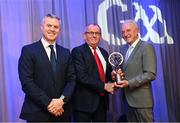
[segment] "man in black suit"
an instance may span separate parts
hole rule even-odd
[[[73,49],[72,52],[73,61],[75,65],[75,70],[77,79],[76,80],[76,85],[75,93],[73,97],[74,101],[75,115],[75,120],[79,122],[91,122],[89,121],[95,122],[99,122],[106,121],[106,113],[108,102],[108,93],[106,92],[113,93],[114,87],[114,83],[108,83],[111,79],[111,70],[112,70],[110,65],[108,62],[108,54],[105,50],[100,47],[98,47],[98,45],[101,39],[101,28],[96,24],[91,24],[87,26],[85,31],[83,35],[84,37],[85,43]]]
[[[20,116],[20,118],[30,121],[70,121],[71,108],[70,99],[75,87],[75,74],[74,68],[69,50],[60,46],[56,43],[59,34],[61,30],[61,22],[59,18],[55,15],[47,14],[43,19],[41,25],[41,29],[43,36],[40,41],[34,43],[23,47],[19,61],[18,69],[19,73],[19,77],[21,82],[22,88],[25,94],[25,98]]]

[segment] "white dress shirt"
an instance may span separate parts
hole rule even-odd
[[[126,62],[133,51],[135,47],[139,41],[141,39],[138,38],[133,44],[129,45],[129,47],[126,53],[125,58],[125,62]]]
[[[104,73],[106,73],[106,62],[98,47],[96,47],[96,51],[101,62],[104,70]],[[89,46],[93,54],[94,56],[94,51],[93,47]]]
[[[49,59],[50,61],[50,56],[51,50],[49,46],[50,45],[52,44],[49,44],[42,36],[41,41],[46,52]],[[57,57],[56,53],[57,55],[56,50],[56,44],[55,41],[53,45],[52,43],[55,54],[57,60]]]

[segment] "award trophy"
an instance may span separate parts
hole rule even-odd
[[[115,71],[117,71],[122,63],[123,61],[123,57],[121,53],[117,52],[114,52],[110,54],[108,59],[109,63],[113,66]],[[121,76],[120,78],[119,74],[116,74],[116,82],[119,83],[117,82],[121,81]]]

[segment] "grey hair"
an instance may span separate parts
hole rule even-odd
[[[138,25],[137,25],[136,21],[132,20],[125,20],[123,24],[123,25],[127,23],[131,23],[132,24],[138,29]]]
[[[49,17],[49,18],[53,18],[58,20],[61,26],[61,21],[59,17],[56,15],[52,14],[48,14],[46,15],[45,15],[41,22],[42,25],[45,21],[45,19]]]
[[[85,34],[87,32],[90,25],[97,26],[99,29],[101,34],[101,28],[98,24],[94,23],[90,23],[92,24],[89,24],[85,27],[84,32]]]

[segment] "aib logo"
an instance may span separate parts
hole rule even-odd
[[[144,9],[142,5],[140,5],[136,2],[133,2],[132,5],[133,6],[135,10],[135,14],[134,19],[136,22],[141,21],[146,29],[146,31],[144,35],[142,36],[141,37],[142,40],[147,41],[149,40],[157,44],[162,44],[166,42],[168,44],[174,44],[173,38],[168,34],[167,29],[166,21],[167,20],[163,19],[161,11],[157,6],[153,5],[148,5],[148,9],[151,9],[153,12],[153,14],[150,18],[147,13],[147,9]],[[115,45],[116,44],[121,45],[119,44],[124,44],[125,42],[117,36],[108,32],[108,26],[107,19],[108,17],[107,12],[109,8],[113,6],[117,6],[121,7],[122,12],[128,12],[128,8],[126,4],[123,4],[121,0],[113,1],[105,0],[99,5],[97,18],[98,24],[102,27],[103,27],[102,35],[103,39],[107,41],[111,40],[111,43]],[[163,32],[161,35],[153,28],[155,24],[157,21],[161,23],[162,26],[161,27],[163,31]],[[124,20],[120,20],[119,24],[120,23],[123,23]]]

